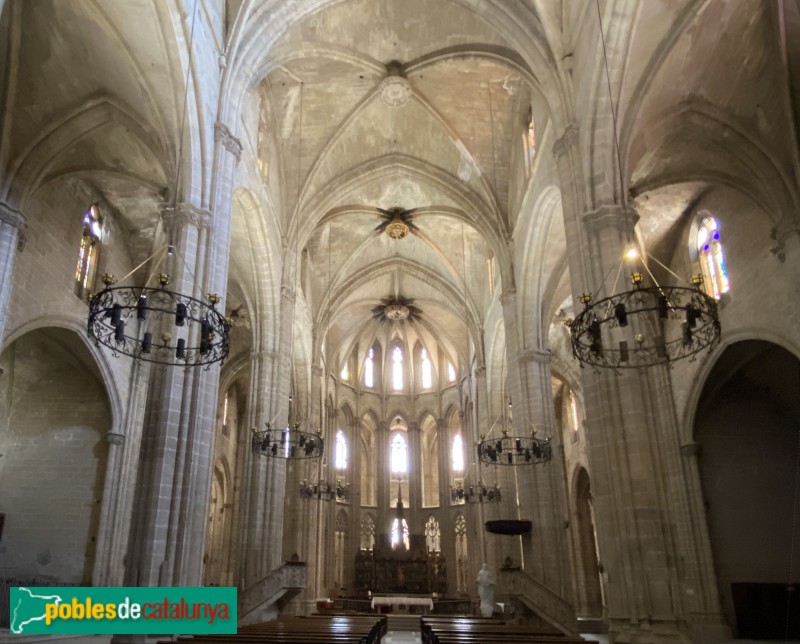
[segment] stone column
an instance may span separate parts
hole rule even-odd
[[[123,469],[126,435],[111,431],[106,434],[108,446],[106,470],[101,512],[92,580],[93,586],[108,586],[119,585],[121,580],[112,564],[112,559],[116,544],[114,543],[124,535],[113,528],[119,520],[120,498],[121,490],[119,484],[124,480]]]
[[[437,436],[439,451],[438,467],[439,471],[439,500],[440,512],[438,513],[441,536],[440,543],[442,554],[445,558],[447,566],[448,595],[454,596],[456,588],[456,562],[453,514],[451,510],[451,470],[452,466],[451,449],[453,439],[443,418],[437,418]],[[464,440],[465,470],[468,465],[471,453],[469,440]],[[462,426],[462,438],[466,437]],[[463,411],[458,413],[463,417]]]
[[[684,539],[679,527],[689,523],[679,452],[680,439],[668,372],[661,366],[642,371],[625,370],[620,374],[604,370],[583,369],[582,376],[587,415],[593,420],[586,430],[600,556],[606,576],[608,617],[614,642],[639,642],[689,641],[685,585],[687,573],[679,571],[679,561],[692,568],[700,544]],[[560,184],[573,296],[577,308],[581,291],[599,289],[606,276],[617,272],[627,243],[632,239],[636,214],[614,203],[588,209],[584,198],[593,193],[583,177],[577,127],[570,125],[554,147]]]
[[[205,544],[205,525],[207,517],[207,489],[213,446],[214,414],[202,403],[201,394],[206,392],[192,367],[156,366],[151,371],[148,405],[139,471],[133,530],[130,546],[126,584],[147,586],[200,585],[202,578],[202,554]],[[206,231],[210,220],[210,213],[189,204],[180,204],[163,212],[164,230],[175,247],[175,254],[169,258],[167,270],[173,278],[170,288],[177,292],[197,295],[196,289],[204,275]],[[202,515],[203,530],[197,531],[189,517],[194,513]],[[195,473],[199,460],[206,464],[208,471],[199,482]]]
[[[5,203],[0,201],[0,348],[4,337],[5,326],[8,315],[8,310],[13,284],[13,274],[15,262],[16,252],[21,251],[24,246],[24,230],[26,226],[26,221],[22,213]]]
[[[409,499],[403,499],[405,507],[405,516],[409,526],[409,534],[419,534],[423,529],[422,510],[421,460],[422,452],[422,446],[421,429],[416,421],[410,421],[408,425],[408,452],[409,456],[408,463],[408,479]]]

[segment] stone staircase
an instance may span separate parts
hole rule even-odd
[[[516,569],[508,570],[501,569],[499,576],[501,591],[516,599],[540,618],[570,636],[578,636],[577,620],[572,604],[562,598],[525,571]]]
[[[287,562],[271,572],[262,579],[240,593],[238,612],[238,620],[239,626],[243,626],[273,620],[280,614],[281,607],[304,589],[307,583],[307,571],[306,564],[301,562]]]

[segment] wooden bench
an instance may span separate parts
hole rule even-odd
[[[500,621],[486,618],[436,617],[425,617],[420,620],[422,640],[423,644],[485,644],[501,642],[508,642],[512,644],[586,644],[586,640],[565,635],[551,628],[526,625],[508,625]]]
[[[263,643],[286,644],[379,644],[387,629],[386,618],[375,616],[317,616],[283,618],[273,621],[242,627],[237,634],[225,635],[199,635],[192,637],[180,637],[177,641],[195,644],[248,644]]]

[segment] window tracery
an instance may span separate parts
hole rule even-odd
[[[92,205],[83,217],[83,231],[80,245],[75,277],[75,294],[82,298],[87,290],[91,288],[94,282],[102,230],[100,217],[96,206]]]
[[[724,253],[717,220],[713,217],[707,217],[702,220],[697,235],[696,246],[705,285],[706,292],[718,299],[728,291],[730,287],[724,257]]]
[[[348,452],[346,439],[342,430],[340,428],[335,435],[335,442],[334,465],[335,469],[339,470],[343,470],[347,468],[348,460]]]

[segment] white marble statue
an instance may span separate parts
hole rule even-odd
[[[488,565],[484,563],[477,578],[478,590],[480,598],[480,609],[482,617],[491,617],[494,609],[494,589],[495,583],[488,569]]]

